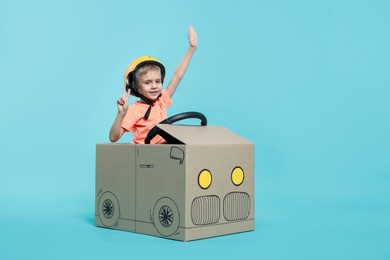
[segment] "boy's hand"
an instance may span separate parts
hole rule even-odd
[[[189,27],[188,40],[189,38],[190,47],[197,48],[198,44],[197,39],[197,34],[195,30],[191,24]]]
[[[126,113],[128,109],[128,101],[130,94],[130,88],[126,93],[126,89],[124,86],[123,90],[122,95],[117,101],[117,106],[119,114],[120,113]]]

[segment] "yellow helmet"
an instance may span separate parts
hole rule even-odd
[[[155,58],[150,56],[143,56],[136,59],[129,64],[125,72],[124,77],[124,82],[126,89],[126,91],[131,90],[131,95],[133,95],[137,97],[141,97],[141,96],[136,85],[136,82],[135,73],[140,66],[147,64],[152,64],[156,65],[160,68],[161,72],[161,80],[164,81],[165,73],[165,68],[161,62]]]

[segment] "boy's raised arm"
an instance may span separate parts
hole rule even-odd
[[[122,135],[124,134],[124,130],[121,127],[123,119],[125,116],[127,112],[128,108],[128,101],[130,94],[130,90],[126,91],[125,86],[122,93],[122,97],[120,97],[117,101],[118,114],[117,115],[114,121],[110,130],[109,137],[109,138],[111,142],[115,142],[119,140]]]
[[[176,69],[173,75],[171,80],[166,88],[171,97],[172,97],[176,89],[184,75],[193,55],[198,45],[196,32],[192,26],[190,24],[189,29],[188,38],[190,46],[189,47],[186,53]]]

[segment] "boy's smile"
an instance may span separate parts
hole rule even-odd
[[[150,100],[154,100],[158,98],[162,91],[162,85],[161,74],[159,70],[151,70],[144,75],[138,79],[138,84],[139,92],[148,99]]]

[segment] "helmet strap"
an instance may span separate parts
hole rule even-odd
[[[156,100],[152,101],[146,98],[144,95],[140,94],[140,98],[148,104],[149,106],[144,116],[144,119],[148,119],[150,115],[151,109],[155,102],[160,96],[161,98],[161,94],[158,96]]]

